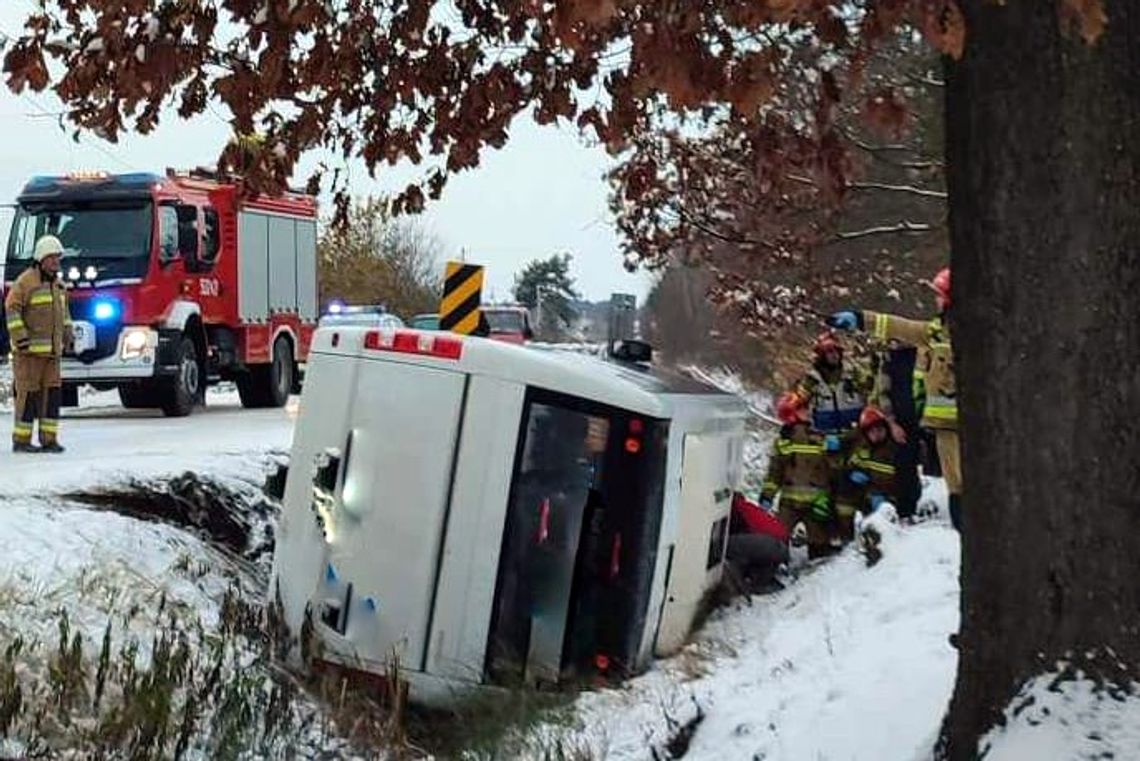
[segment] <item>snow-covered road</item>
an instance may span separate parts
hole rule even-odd
[[[206,407],[185,418],[164,418],[159,411],[122,409],[114,393],[94,394],[84,397],[79,408],[64,410],[60,437],[68,452],[60,456],[14,455],[10,452],[11,413],[0,409],[0,497],[52,494],[127,480],[178,474],[188,470],[216,476],[255,476],[262,469],[265,452],[288,452],[298,402],[294,397],[284,409],[244,410],[234,391],[211,390]]]

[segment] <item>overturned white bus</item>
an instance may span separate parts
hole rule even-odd
[[[344,327],[322,329],[315,335],[295,436],[275,557],[271,609],[290,656],[382,676],[394,654],[416,698],[436,702],[468,684],[547,685],[603,675],[624,676],[682,645],[705,593],[720,580],[732,493],[739,483],[747,406],[740,399],[694,381],[627,363],[434,332]]]

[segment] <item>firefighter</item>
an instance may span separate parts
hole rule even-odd
[[[806,531],[810,558],[823,557],[831,552],[829,530],[832,514],[830,486],[833,469],[824,436],[810,428],[807,400],[796,392],[788,392],[781,396],[776,405],[777,416],[783,425],[770,457],[768,472],[763,485],[760,504],[768,510],[779,495],[778,516],[790,533],[798,523],[802,523]]]
[[[846,310],[835,313],[827,319],[830,326],[846,330],[867,330],[880,340],[894,339],[917,347],[923,355],[922,376],[926,394],[923,407],[922,426],[934,431],[940,467],[948,488],[951,518],[955,528],[960,530],[962,481],[960,467],[955,373],[951,340],[951,277],[949,268],[943,268],[931,282],[938,302],[939,314],[927,322],[917,321],[871,311]]]
[[[891,341],[874,355],[877,360],[876,390],[869,402],[889,418],[892,436],[899,446],[897,461],[896,488],[894,503],[899,518],[908,522],[915,516],[922,491],[919,469],[922,436],[919,425],[920,412],[915,394],[917,384],[915,370],[918,354],[915,347]]]
[[[16,398],[13,434],[13,452],[64,452],[58,441],[61,388],[60,360],[65,347],[71,339],[71,328],[66,291],[58,277],[63,248],[57,236],[45,235],[37,241],[34,250],[34,262],[14,282],[5,300],[7,326],[14,351],[13,370]],[[39,448],[33,446],[32,440],[37,418],[39,422]]]
[[[885,413],[876,406],[868,405],[861,413],[857,429],[844,440],[842,472],[837,475],[836,491],[836,522],[839,534],[845,543],[854,539],[854,516],[857,511],[867,515],[875,511],[883,501],[896,502],[898,494],[897,463],[901,449],[896,432]]]
[[[861,411],[867,402],[867,394],[871,384],[865,373],[854,372],[844,364],[843,348],[833,331],[829,330],[818,336],[814,345],[814,361],[811,369],[799,384],[797,392],[809,402],[812,427],[825,434],[838,435],[851,430],[855,425]]]

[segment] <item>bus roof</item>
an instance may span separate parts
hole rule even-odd
[[[374,359],[451,369],[471,374],[498,378],[591,400],[658,418],[672,418],[676,397],[685,397],[687,404],[702,396],[717,406],[747,414],[747,405],[738,397],[713,386],[674,372],[613,361],[592,355],[552,348],[533,348],[481,338],[402,329],[398,332],[431,338],[439,337],[463,343],[459,359],[365,349],[364,344],[367,328],[331,327],[319,329],[314,337],[313,351],[318,353],[366,356]],[[331,345],[335,334],[338,346]]]

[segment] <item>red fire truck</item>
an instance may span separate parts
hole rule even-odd
[[[88,173],[33,178],[20,193],[7,250],[5,280],[9,285],[31,262],[35,241],[44,234],[58,235],[66,251],[60,269],[70,289],[75,341],[63,364],[65,398],[74,403],[78,386],[86,383],[101,389],[116,388],[125,407],[161,409],[169,416],[184,416],[205,399],[205,385],[224,380],[235,381],[244,407],[280,407],[298,384],[300,363],[305,361],[317,319],[316,199],[292,193],[279,197],[242,198],[235,183],[202,170],[186,172],[167,170],[165,176],[147,173],[118,174]]]

